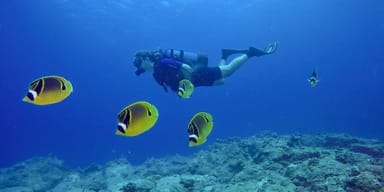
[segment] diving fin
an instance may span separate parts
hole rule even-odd
[[[275,52],[277,48],[278,44],[276,41],[275,42],[268,44],[268,45],[264,50],[265,53],[267,54],[271,54]]]
[[[247,53],[246,53],[249,58],[254,56],[258,56],[257,57],[265,55],[274,53],[276,51],[278,43],[276,42],[275,42],[268,44],[268,46],[263,50],[261,50],[251,46],[248,51]]]

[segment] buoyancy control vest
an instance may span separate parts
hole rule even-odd
[[[167,91],[167,87],[171,87],[172,91],[177,92],[178,90],[178,85],[181,80],[184,79],[184,75],[180,69],[182,64],[182,62],[178,60],[171,58],[165,58],[158,60],[154,65],[154,71],[153,76],[158,84],[159,84],[163,87],[165,91]]]

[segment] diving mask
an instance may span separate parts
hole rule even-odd
[[[136,58],[134,61],[134,65],[137,69],[135,72],[136,75],[140,75],[146,71],[142,68],[141,69],[142,62],[142,58]]]
[[[140,51],[138,52],[137,52],[135,56],[134,65],[137,69],[135,72],[136,75],[140,75],[146,71],[142,68],[141,67],[143,60],[145,57],[149,57],[149,52],[145,51]]]

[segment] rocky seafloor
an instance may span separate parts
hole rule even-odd
[[[109,162],[104,165],[94,165],[84,168],[73,170],[66,168],[61,160],[51,157],[40,157],[27,160],[7,168],[0,169],[0,192],[7,192],[147,192],[251,192],[282,191],[286,192],[301,191],[330,191],[334,192],[351,191],[380,191],[384,192],[384,142],[343,135],[280,135],[269,133],[246,138],[232,138],[218,141],[211,145],[206,150],[202,150],[188,157],[176,155],[157,159],[150,159],[139,165],[132,165],[125,159],[119,159]]]

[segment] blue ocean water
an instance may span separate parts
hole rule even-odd
[[[248,136],[267,130],[283,134],[304,133],[343,133],[372,138],[384,139],[383,129],[384,125],[384,85],[384,53],[384,2],[379,0],[365,1],[325,0],[321,1],[311,0],[286,1],[280,0],[227,0],[223,1],[183,0],[144,1],[132,0],[49,0],[21,1],[3,0],[0,4],[0,44],[1,102],[0,167],[7,166],[30,157],[51,154],[62,159],[71,166],[77,166],[108,161],[118,157],[126,157],[130,162],[138,163],[148,158],[177,154],[190,154],[206,147],[216,139],[234,136]],[[184,100],[171,93],[165,93],[149,74],[138,77],[134,74],[133,57],[136,51],[144,49],[150,50],[172,48],[207,53],[211,66],[218,65],[221,48],[246,48],[252,45],[262,48],[272,41],[280,41],[278,50],[272,55],[252,59],[221,86],[196,89],[191,99]],[[124,106],[139,100],[146,100],[158,107],[160,116],[154,128],[142,135],[133,138],[115,136],[117,114]],[[75,90],[70,97],[58,104],[46,106],[35,106],[21,101],[30,82],[38,77],[51,74],[62,75],[72,82]],[[186,127],[190,118],[198,111],[206,111],[213,115],[215,125],[207,143],[202,147],[189,148]],[[307,79],[317,64],[321,83],[314,89],[309,86]]]

